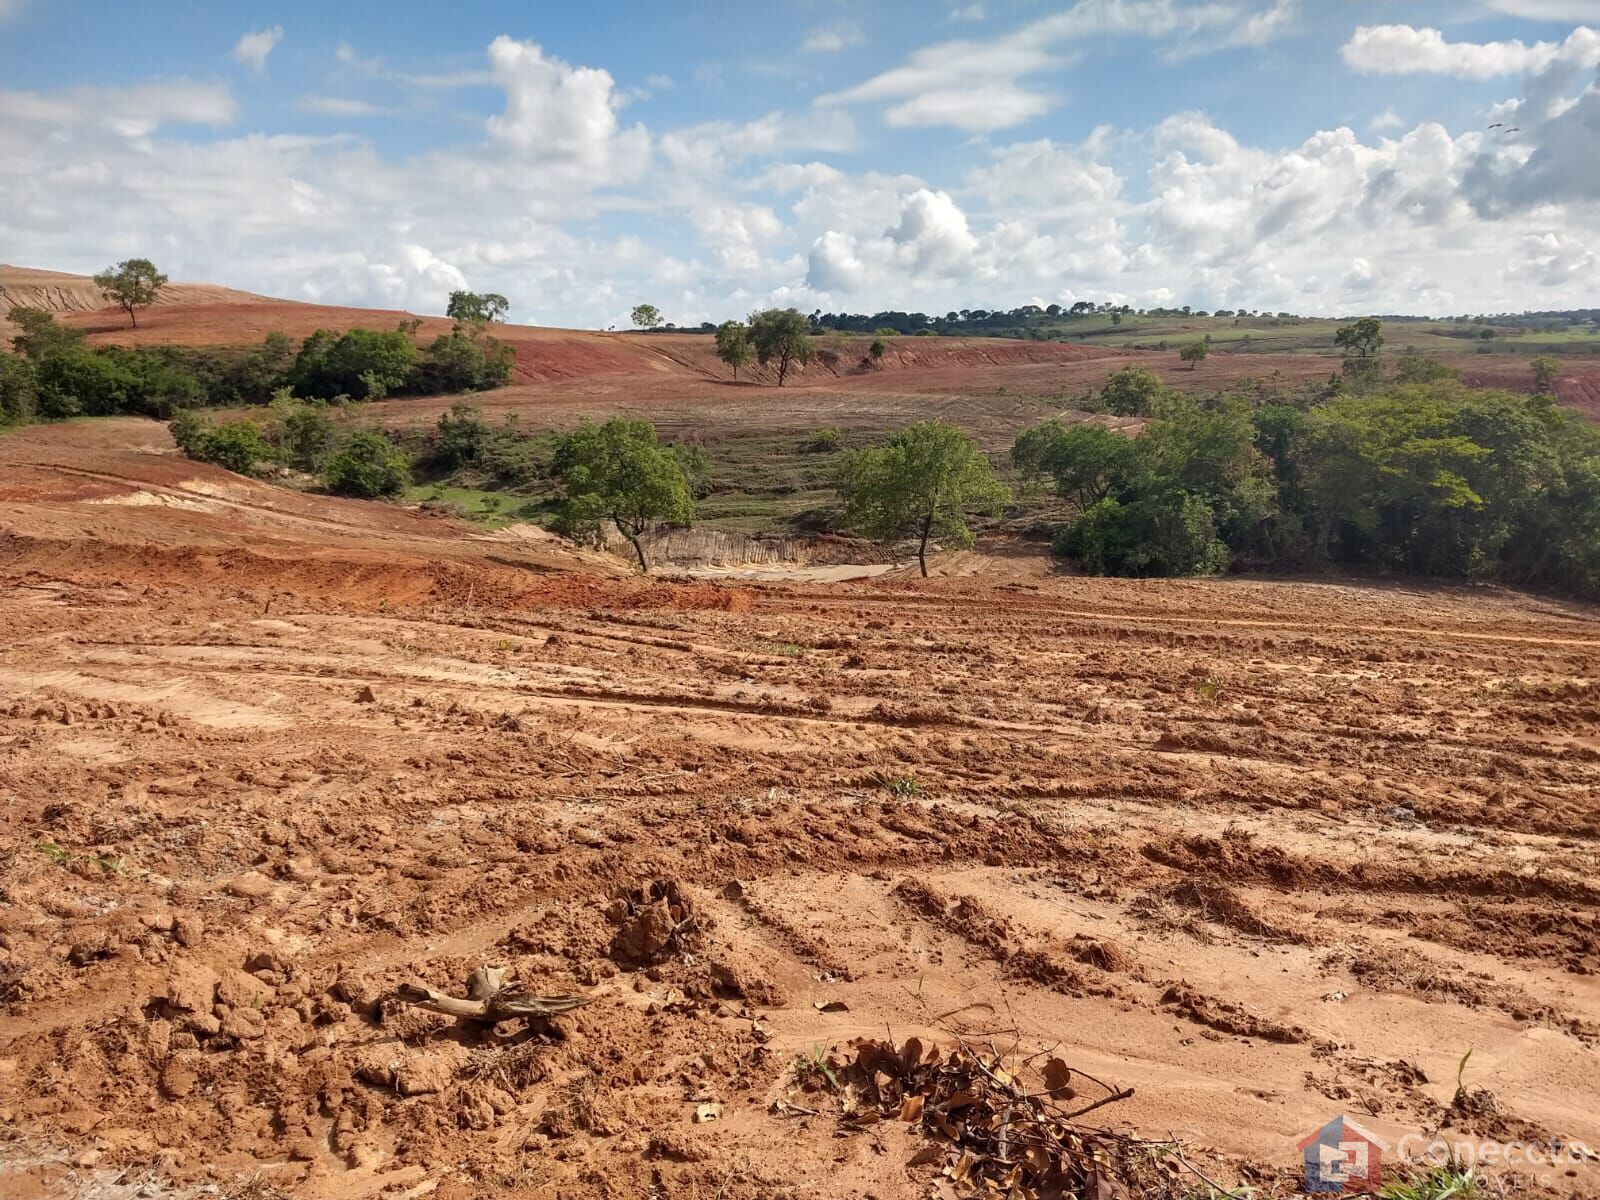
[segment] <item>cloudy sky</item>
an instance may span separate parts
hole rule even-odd
[[[727,318],[774,301],[808,310],[954,309],[1087,300],[1333,313],[1494,311],[1600,305],[1600,0],[930,0],[553,4],[167,0],[0,0],[0,262],[88,272],[128,255],[150,256],[172,275],[301,299],[440,312],[451,288],[503,291],[517,321],[606,327],[646,300],[679,324]]]

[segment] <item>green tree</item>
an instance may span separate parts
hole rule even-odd
[[[739,368],[748,364],[754,353],[748,328],[740,322],[729,320],[718,326],[715,335],[716,352],[719,359],[731,367],[733,376],[736,380]]]
[[[450,292],[446,316],[459,322],[476,323],[496,323],[504,320],[509,308],[508,300],[503,295],[496,293],[477,293],[463,290]]]
[[[1018,435],[1012,450],[1013,463],[1027,481],[1047,476],[1054,480],[1058,494],[1074,502],[1081,513],[1087,510],[1125,486],[1140,465],[1140,445],[1134,439],[1102,425],[1087,422],[1071,425],[1055,418]]]
[[[637,329],[652,330],[662,325],[662,317],[657,307],[647,303],[635,306],[632,311],[631,318],[633,324]]]
[[[214,464],[239,474],[251,475],[274,457],[273,447],[265,440],[259,424],[249,419],[233,421],[219,427],[205,414],[186,410],[179,412],[168,427],[179,450],[189,458]]]
[[[37,413],[37,380],[34,365],[29,360],[0,351],[0,424],[24,424],[32,421]]]
[[[1536,391],[1545,394],[1553,394],[1562,368],[1561,360],[1551,356],[1537,356],[1529,363],[1533,373]]]
[[[83,332],[60,325],[50,311],[19,305],[8,313],[8,318],[20,332],[13,336],[12,347],[16,352],[36,361],[55,351],[81,346],[86,338]]]
[[[1130,366],[1111,373],[1102,389],[1101,398],[1108,412],[1124,416],[1145,416],[1152,412],[1158,399],[1167,392],[1159,376],[1147,368],[1140,366]]]
[[[920,573],[927,577],[927,547],[931,537],[952,548],[971,544],[973,536],[965,516],[970,509],[997,514],[1009,498],[1009,491],[997,480],[985,455],[964,431],[937,421],[922,421],[893,435],[882,445],[849,453],[839,467],[838,487],[844,501],[846,524],[870,537],[886,542],[907,536],[917,538]]]
[[[410,483],[410,466],[408,458],[383,434],[373,430],[357,430],[351,434],[325,464],[323,478],[327,487],[336,494],[361,498],[375,498],[399,494]]]
[[[810,322],[796,308],[763,310],[752,314],[750,321],[750,335],[759,363],[764,366],[776,360],[778,367],[778,383],[780,387],[784,385],[789,370],[796,365],[803,367],[811,362],[815,352],[810,335]]]
[[[598,425],[588,422],[559,439],[552,464],[552,474],[561,481],[565,493],[557,524],[561,531],[578,540],[600,541],[604,522],[609,521],[632,545],[642,571],[650,570],[642,538],[657,523],[686,525],[694,518],[694,503],[682,461],[672,447],[660,445],[651,422],[617,417]]]
[[[315,475],[321,471],[337,440],[337,433],[333,419],[323,402],[296,400],[287,389],[282,389],[272,402],[272,409],[275,420],[270,432],[270,439],[276,447],[279,458],[286,466]]]
[[[887,344],[882,337],[875,337],[869,347],[869,358],[873,366],[879,366],[887,350]]]
[[[137,327],[136,310],[154,304],[168,281],[167,276],[159,272],[150,260],[143,258],[133,258],[121,262],[94,276],[94,281],[107,301],[117,305],[127,312],[134,327]]]
[[[476,327],[470,334],[457,331],[440,335],[426,348],[416,366],[415,377],[418,389],[431,394],[487,390],[504,385],[510,380],[514,361],[514,350],[507,343],[484,335]]]
[[[1335,345],[1354,357],[1369,358],[1376,355],[1385,341],[1381,320],[1367,316],[1338,329],[1335,335]]]
[[[327,330],[318,330],[304,340],[290,375],[296,394],[325,399],[347,396],[356,399],[378,399],[411,383],[417,359],[416,346],[403,332],[352,329],[338,336]]]
[[[1190,369],[1194,370],[1205,360],[1209,353],[1209,344],[1203,340],[1198,340],[1186,344],[1180,348],[1179,355],[1181,360],[1190,364]]]
[[[463,404],[455,404],[439,418],[429,458],[445,470],[455,470],[478,459],[490,441],[492,433],[479,408]]]
[[[1460,372],[1433,358],[1423,355],[1412,348],[1397,358],[1394,379],[1401,384],[1420,384],[1460,378]]]

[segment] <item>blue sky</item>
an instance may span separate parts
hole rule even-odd
[[[1453,312],[1594,305],[1600,236],[1600,0],[1109,0],[907,3],[533,5],[267,2],[0,0],[0,261],[87,272],[134,253],[155,258],[170,274],[303,299],[439,311],[453,286],[498,290],[512,299],[514,319],[594,327],[620,322],[634,303],[649,299],[680,324],[722,319],[771,302],[832,310],[945,309],[1084,299],[1331,312]]]

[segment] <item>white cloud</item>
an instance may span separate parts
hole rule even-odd
[[[982,22],[987,16],[983,3],[974,3],[952,9],[949,14],[949,20],[960,22]]]
[[[1577,28],[1563,43],[1541,42],[1530,44],[1517,40],[1484,43],[1450,42],[1439,29],[1402,25],[1360,26],[1341,50],[1345,63],[1358,72],[1385,74],[1443,74],[1473,81],[1542,71],[1560,61],[1587,67],[1600,64],[1600,33],[1586,27]]]
[[[266,29],[252,31],[242,35],[233,48],[232,55],[240,63],[258,74],[265,71],[268,57],[285,35],[281,26],[274,26]]]
[[[1375,132],[1381,132],[1404,127],[1406,121],[1391,107],[1373,117],[1368,124],[1368,129]]]
[[[539,45],[501,35],[491,43],[488,53],[492,77],[505,91],[505,112],[488,118],[487,127],[492,137],[528,157],[594,171],[613,169],[626,172],[642,168],[650,150],[650,138],[641,125],[622,131],[616,115],[621,103],[611,74],[603,69],[571,66],[560,59],[546,56]]]
[[[345,117],[363,117],[389,114],[392,110],[366,101],[350,98],[319,95],[305,95],[296,102],[296,106],[304,111],[330,116]]]
[[[1525,19],[1555,22],[1600,22],[1600,0],[1485,0],[1486,7],[1493,11]]]
[[[657,91],[669,90],[674,87],[674,80],[670,75],[662,74],[651,74],[646,76],[645,81],[646,86]]]
[[[814,28],[808,32],[802,43],[802,49],[812,52],[835,53],[863,43],[865,36],[858,22],[844,19],[831,25]]]
[[[818,98],[822,106],[886,101],[885,121],[892,126],[947,126],[977,133],[1011,127],[1042,115],[1056,104],[1054,93],[1031,82],[1034,77],[1070,64],[1073,44],[1098,36],[1131,36],[1175,40],[1180,51],[1186,39],[1210,31],[1232,31],[1227,40],[1261,44],[1288,28],[1297,0],[1273,0],[1264,9],[1235,2],[1197,2],[1181,0],[1079,0],[1068,9],[1035,20],[1011,32],[988,39],[964,39],[933,44],[914,51],[905,62],[848,89]]]

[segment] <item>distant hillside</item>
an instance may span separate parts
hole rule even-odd
[[[59,313],[95,311],[109,307],[91,277],[62,272],[0,264],[0,287],[4,293],[4,309],[21,306],[37,308]],[[187,283],[170,283],[163,289],[158,305],[184,304],[257,303],[267,298],[250,293],[209,284]]]

